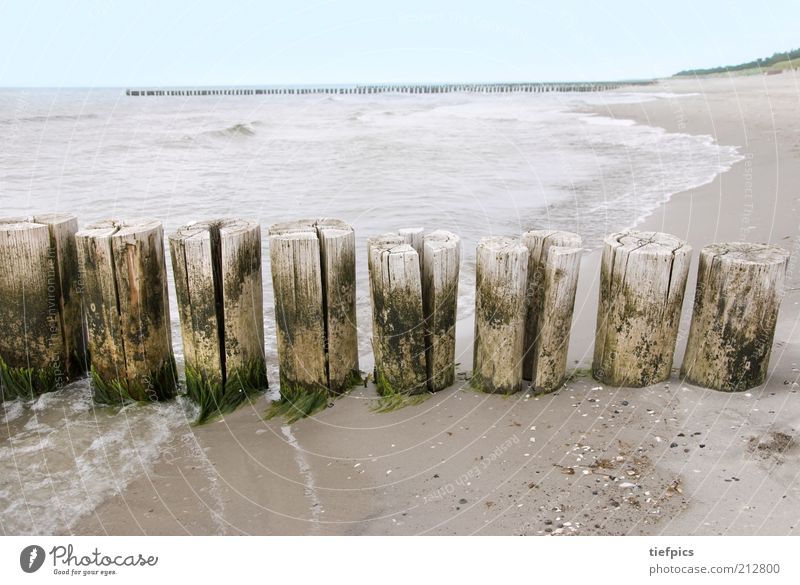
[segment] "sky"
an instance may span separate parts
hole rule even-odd
[[[170,0],[0,0],[0,87],[108,87],[309,84],[450,81],[519,81],[636,79],[667,76],[684,69],[734,64],[800,46],[800,0],[701,0],[623,1],[401,0],[396,2],[347,0],[176,1]]]

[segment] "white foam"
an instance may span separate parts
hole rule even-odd
[[[121,493],[133,479],[148,474],[176,429],[186,423],[182,406],[178,401],[163,404],[141,405],[116,411],[111,409],[75,410],[71,405],[91,399],[87,384],[83,389],[54,393],[46,400],[49,407],[46,411],[26,407],[18,418],[9,442],[0,446],[0,506],[3,529],[9,534],[68,533],[77,521],[111,496]]]

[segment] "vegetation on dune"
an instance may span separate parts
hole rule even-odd
[[[748,73],[760,73],[766,70],[776,70],[791,69],[800,67],[800,49],[795,49],[790,51],[773,53],[772,57],[762,58],[736,65],[731,65],[708,68],[684,70],[675,74],[675,77],[694,76],[702,76],[718,74],[735,73],[745,74]]]

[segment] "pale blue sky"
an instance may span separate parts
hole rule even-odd
[[[669,75],[681,69],[736,63],[800,46],[800,0],[750,0],[578,1],[434,0],[385,3],[378,0],[278,1],[62,0],[0,0],[0,86],[97,86],[334,83],[397,81],[472,81],[645,78]]]

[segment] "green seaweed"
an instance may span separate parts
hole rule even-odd
[[[249,362],[245,365],[230,372],[224,384],[218,377],[210,375],[206,372],[195,368],[189,364],[186,365],[186,384],[187,396],[201,407],[195,424],[200,425],[232,412],[256,394],[268,388],[266,369],[263,360],[256,359]]]
[[[160,369],[146,377],[147,385],[137,381],[124,380],[117,378],[110,380],[104,380],[92,365],[90,373],[91,383],[93,391],[93,396],[95,403],[103,405],[122,405],[135,402],[141,403],[173,399],[177,392],[177,378],[174,357],[164,362]]]
[[[512,388],[503,387],[491,389],[491,387],[487,385],[483,377],[478,374],[473,374],[466,386],[469,390],[477,393],[497,395],[504,397],[508,397],[512,396],[518,392],[527,388],[527,382],[523,381],[519,388],[512,389]]]
[[[58,390],[61,386],[61,377],[53,366],[42,368],[10,367],[0,356],[0,398],[4,401],[19,398],[25,400],[32,400],[44,393]]]
[[[279,416],[284,417],[286,423],[290,424],[316,413],[327,407],[330,398],[328,389],[320,386],[310,387],[291,383],[281,376],[280,387],[280,398],[271,404],[264,416],[266,420]]]
[[[591,367],[584,367],[582,368],[575,368],[572,372],[568,373],[563,383],[569,383],[575,380],[583,378],[592,378],[594,373]]]
[[[391,412],[408,406],[422,403],[430,397],[432,393],[426,392],[411,394],[396,390],[382,373],[377,372],[376,387],[379,397],[370,408],[371,411],[381,413]]]
[[[331,388],[331,393],[336,396],[340,396],[346,393],[354,387],[359,386],[364,384],[364,379],[361,375],[361,372],[357,370],[351,370],[343,383],[335,388]]]
[[[91,384],[94,402],[101,405],[121,405],[133,402],[140,402],[131,396],[128,388],[128,384],[118,379],[114,379],[107,382],[106,383],[92,365],[90,372]]]

